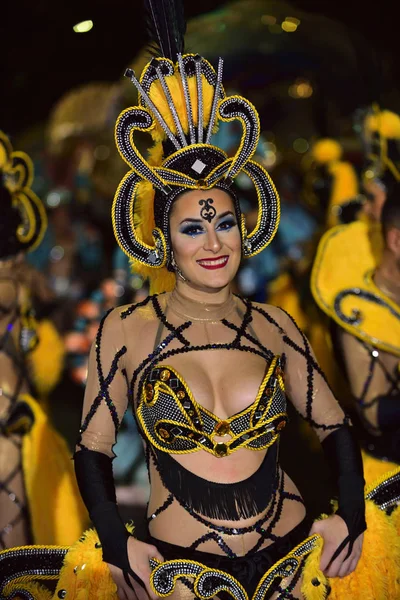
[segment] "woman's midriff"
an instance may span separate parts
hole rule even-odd
[[[174,499],[171,505],[150,521],[149,526],[150,535],[155,538],[178,546],[189,547],[198,539],[213,530],[197,520]],[[265,452],[252,452],[244,449],[236,454],[248,456],[247,466],[243,463],[243,456],[238,456],[236,465],[234,459],[235,455],[220,459],[210,456],[220,464],[221,475],[220,479],[215,467],[206,471],[211,462],[206,459],[205,452],[197,452],[195,457],[191,455],[185,455],[185,468],[188,468],[188,458],[196,458],[196,468],[200,463],[202,458],[205,462],[201,468],[191,469],[197,475],[211,481],[218,481],[222,483],[231,483],[248,478],[259,467],[265,455]],[[283,502],[280,516],[271,532],[276,536],[281,537],[290,531],[304,519],[306,513],[304,504],[296,500],[285,498]],[[234,535],[218,532],[229,548],[238,556],[243,556],[252,550],[261,537],[255,530],[238,535]],[[163,485],[154,464],[150,463],[151,491],[148,512],[148,518],[165,502],[170,494]],[[263,516],[271,513],[271,505],[274,501],[274,495],[263,512],[251,518],[232,521],[225,521],[208,518],[206,520],[215,525],[230,528],[249,528],[259,521]],[[206,552],[225,555],[223,551],[215,540],[208,540],[198,545],[197,549]],[[291,479],[279,468],[280,481],[284,478],[284,491],[295,495],[300,498],[300,493]],[[267,529],[271,520],[275,520],[280,492],[276,491],[276,503],[271,517],[262,524],[263,529]],[[264,548],[271,544],[272,540],[268,539],[259,547]],[[173,455],[178,461],[181,456]],[[237,475],[234,479],[231,474]]]

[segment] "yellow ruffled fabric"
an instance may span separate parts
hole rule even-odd
[[[36,330],[39,342],[35,349],[29,355],[29,363],[32,373],[32,377],[38,394],[40,399],[46,399],[59,382],[61,378],[64,366],[65,352],[65,346],[63,340],[52,322],[48,318],[37,323]]]
[[[79,537],[89,522],[88,515],[81,498],[77,485],[70,452],[64,440],[51,425],[46,414],[37,402],[30,395],[21,395],[20,399],[28,404],[34,415],[34,423],[29,433],[23,436],[22,456],[25,486],[30,514],[32,531],[35,544],[56,545],[66,546],[74,543]]]

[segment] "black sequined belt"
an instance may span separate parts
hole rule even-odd
[[[177,579],[194,591],[197,596],[210,598],[217,594],[222,599],[234,596],[238,600],[246,600],[250,598],[257,600],[270,598],[279,585],[283,577],[295,575],[299,571],[304,559],[316,545],[316,536],[308,537],[312,522],[307,516],[300,524],[266,548],[242,557],[233,558],[174,545],[157,539],[149,535],[145,541],[155,546],[165,559],[164,563],[152,562],[153,570],[151,580],[155,592],[159,595],[172,593]],[[228,597],[222,590],[230,592]]]

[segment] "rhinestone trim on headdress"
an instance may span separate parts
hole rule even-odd
[[[237,197],[231,192],[241,227],[243,242],[243,254],[246,258],[258,253],[270,243],[276,231],[280,215],[278,194],[267,172],[259,165],[251,160],[257,147],[260,134],[260,125],[257,111],[249,101],[237,95],[226,97],[222,82],[223,60],[219,59],[217,73],[207,60],[198,55],[188,54],[184,55],[178,54],[176,65],[168,58],[154,58],[145,68],[139,81],[130,68],[126,73],[139,92],[139,106],[127,109],[121,113],[116,125],[116,144],[122,157],[131,169],[121,182],[116,193],[113,206],[113,218],[114,230],[119,245],[128,256],[147,266],[159,268],[170,264],[169,213],[172,203],[179,194],[190,189],[207,189],[217,187],[229,192],[233,182],[240,172],[246,173],[256,186],[259,208],[256,229],[247,236]],[[153,233],[154,245],[149,245],[141,240],[135,229],[136,198],[140,181],[149,181],[155,189],[154,208],[156,227]],[[230,122],[237,120],[242,124],[243,132],[239,147],[232,158],[228,158],[222,150],[210,143],[214,128],[218,121]],[[151,166],[140,153],[133,140],[134,130],[145,131],[158,136],[164,132],[163,157],[157,166]],[[152,85],[159,83],[156,96],[152,96],[153,90]],[[163,108],[159,109],[160,94],[164,96]],[[182,96],[175,97],[172,92],[179,88]],[[174,83],[171,89],[169,84],[170,78]],[[193,107],[197,108],[196,120]],[[209,100],[211,86],[213,93]]]

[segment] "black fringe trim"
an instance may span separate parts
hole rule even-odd
[[[236,521],[257,516],[266,509],[274,492],[276,482],[278,443],[276,442],[269,449],[260,467],[247,479],[228,484],[209,481],[196,475],[182,466],[169,454],[153,448],[155,464],[164,485],[170,493],[174,495],[179,502],[199,514],[212,519]]]

